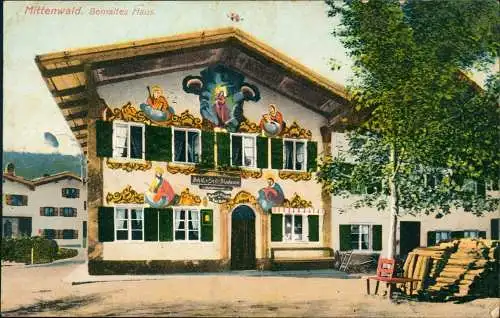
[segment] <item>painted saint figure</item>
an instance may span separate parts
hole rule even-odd
[[[280,134],[285,125],[282,114],[277,108],[275,104],[270,104],[268,113],[263,115],[260,123],[260,127],[265,135],[271,137],[276,136]]]
[[[280,185],[274,182],[274,178],[267,178],[268,186],[258,191],[258,201],[264,211],[271,212],[272,208],[280,205],[284,202],[285,196],[284,198],[284,193]]]
[[[225,127],[226,122],[230,119],[230,115],[229,108],[226,102],[226,98],[224,90],[221,89],[216,93],[216,97],[215,102],[213,106],[214,110],[217,115],[218,121],[218,126],[223,127]]]
[[[175,196],[174,190],[171,186],[168,181],[163,178],[163,169],[160,167],[156,167],[155,172],[155,178],[151,183],[148,190],[145,194],[145,201],[152,207],[158,208],[161,207],[166,206],[171,203]]]
[[[147,117],[153,120],[158,121],[165,121],[170,119],[175,113],[173,108],[169,104],[163,93],[163,90],[159,86],[155,85],[150,89],[148,85],[148,97],[145,103],[141,103],[140,107]]]

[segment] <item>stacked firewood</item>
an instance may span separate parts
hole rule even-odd
[[[433,298],[446,299],[457,297],[480,296],[498,296],[498,278],[499,274],[498,269],[500,242],[482,239],[462,239],[447,243],[443,243],[438,246],[426,248],[417,248],[409,254],[404,266],[405,277],[418,278],[420,282],[414,284],[414,288],[418,291],[424,291]]]

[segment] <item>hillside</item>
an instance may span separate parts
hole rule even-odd
[[[81,175],[81,157],[77,156],[57,154],[34,153],[18,152],[3,152],[3,157],[2,168],[4,172],[7,163],[14,163],[16,170],[16,175],[21,176],[27,179],[31,179],[43,176],[45,174],[52,174],[64,171],[69,171],[74,173],[79,176]]]

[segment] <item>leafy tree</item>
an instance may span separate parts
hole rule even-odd
[[[396,246],[395,241],[397,218],[401,213],[435,213],[439,216],[450,212],[454,206],[478,214],[498,208],[499,200],[486,196],[484,189],[487,179],[498,178],[500,163],[498,151],[500,145],[498,100],[500,84],[499,76],[491,77],[485,93],[462,72],[474,68],[484,68],[496,58],[499,47],[498,3],[493,0],[430,1],[348,0],[340,1],[328,0],[329,16],[341,15],[342,28],[333,33],[341,38],[354,63],[354,78],[349,88],[353,106],[361,113],[369,111],[370,115],[363,125],[350,134],[350,165],[345,157],[324,160],[317,178],[333,194],[349,195],[368,184],[369,191],[355,202],[355,206],[375,206],[380,209],[391,208],[391,233],[388,246],[388,257],[395,255]],[[468,178],[479,183],[477,194],[467,186]]]

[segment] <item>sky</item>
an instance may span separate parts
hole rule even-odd
[[[350,74],[350,63],[340,42],[330,34],[338,21],[327,17],[327,7],[322,1],[304,2],[295,1],[261,2],[230,2],[214,1],[192,2],[48,2],[4,2],[4,78],[3,137],[4,151],[17,151],[51,153],[57,151],[64,154],[79,154],[81,151],[55,102],[49,92],[34,61],[36,55],[76,48],[109,44],[119,42],[171,35],[230,26],[237,27],[333,81],[344,85]],[[80,8],[80,15],[47,15],[30,13],[30,6],[50,8]],[[58,138],[60,145],[57,150],[44,143],[44,134],[47,130]],[[127,15],[97,15],[91,13],[103,9],[127,9]],[[328,61],[333,57],[342,67],[339,71],[331,71]],[[135,7],[154,14],[142,16],[131,14]],[[228,16],[233,11],[243,18],[238,22],[233,22]]]

